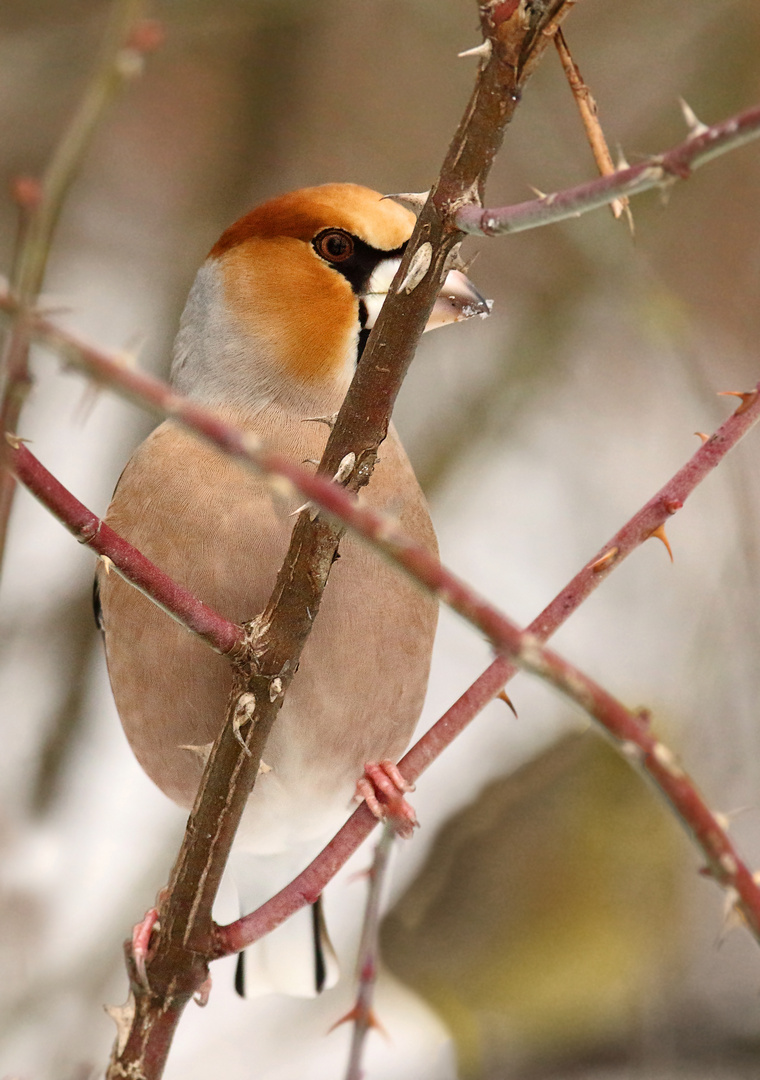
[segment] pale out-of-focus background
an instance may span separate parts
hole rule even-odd
[[[697,873],[700,860],[655,797],[566,704],[522,677],[511,685],[519,721],[497,701],[422,780],[414,799],[423,828],[397,856],[378,1008],[390,1040],[371,1035],[366,1073],[370,1079],[680,1078],[755,1078],[760,1068],[760,952],[743,929],[727,928],[719,891]],[[467,245],[479,257],[471,274],[495,304],[491,319],[426,337],[399,403],[396,420],[430,498],[445,561],[525,623],[698,446],[694,430],[711,431],[734,405],[715,391],[745,388],[760,379],[760,151],[756,144],[710,165],[664,200],[653,194],[635,202],[636,240],[606,211],[542,231]],[[472,84],[475,63],[455,54],[477,43],[477,11],[471,0],[320,0],[163,0],[153,11],[166,23],[167,43],[107,117],[64,212],[46,284],[46,301],[66,324],[109,348],[138,348],[142,365],[165,375],[172,337],[193,273],[222,229],[255,202],[290,187],[347,179],[388,191],[424,190],[434,177]],[[1,598],[0,915],[0,1076],[38,1080],[85,1080],[103,1066],[114,1028],[100,1007],[126,997],[120,943],[166,877],[184,819],[136,768],[118,725],[88,604],[94,561],[22,491],[18,497]],[[700,489],[668,527],[676,562],[654,541],[627,561],[557,636],[556,646],[631,705],[645,705],[717,809],[741,811],[731,828],[751,864],[760,866],[760,434],[754,433]],[[633,162],[684,137],[679,95],[706,121],[716,121],[760,99],[760,9],[755,0],[581,1],[566,26],[568,40],[597,99],[608,138]],[[0,10],[2,180],[40,172],[87,79],[110,6],[101,0],[5,0]],[[166,1076],[319,1080],[341,1076],[349,1032],[326,1030],[350,1006],[350,979],[315,1003],[235,1000],[229,964],[219,964],[209,1008],[187,1010]],[[38,355],[33,362],[39,379],[19,432],[85,503],[102,513],[124,461],[151,421]],[[503,204],[593,177],[594,166],[555,56],[548,54],[525,96],[489,184],[489,202]],[[486,665],[489,651],[472,631],[444,614],[424,723],[431,723]],[[364,886],[345,873],[330,891],[345,967],[350,973]],[[0,201],[0,239],[7,266],[16,215],[8,197]]]

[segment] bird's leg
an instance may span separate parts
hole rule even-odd
[[[132,954],[139,981],[147,990],[149,987],[146,969],[146,962],[152,933],[159,920],[159,916],[157,907],[151,907],[146,913],[142,921],[134,926],[132,933]]]
[[[414,790],[414,785],[407,782],[393,762],[387,759],[380,762],[365,762],[364,775],[357,781],[355,798],[365,800],[370,810],[377,819],[382,821],[387,820],[401,838],[410,838],[418,823],[414,809],[405,798],[405,794]]]

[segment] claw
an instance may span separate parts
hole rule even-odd
[[[370,810],[377,819],[383,821],[387,819],[401,838],[409,838],[413,833],[413,829],[419,825],[414,809],[403,796],[414,790],[414,786],[407,781],[393,762],[387,759],[380,762],[369,762],[365,764],[365,774],[357,781],[355,798],[364,800]]]
[[[159,926],[159,917],[157,908],[153,907],[147,911],[142,921],[134,926],[132,933],[132,954],[139,982],[145,989],[149,991],[149,984],[147,976],[146,963],[152,931]]]

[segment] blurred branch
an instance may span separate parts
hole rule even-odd
[[[140,74],[144,54],[160,44],[159,24],[141,20],[146,0],[116,0],[104,41],[101,60],[69,125],[62,137],[41,180],[21,178],[14,184],[14,195],[19,208],[19,228],[11,279],[11,292],[16,301],[16,314],[6,342],[0,374],[0,433],[16,433],[22,408],[31,386],[28,364],[30,339],[29,328],[30,311],[41,289],[53,234],[66,196],[77,175],[92,138],[108,107],[125,83]],[[2,565],[15,486],[12,474],[4,468],[0,470],[0,569]],[[0,440],[0,460],[4,453],[4,444]]]
[[[302,484],[317,482],[321,504],[367,539],[486,634],[515,664],[542,676],[574,699],[624,744],[622,751],[640,753],[642,768],[652,776],[705,851],[716,879],[736,890],[744,907],[752,914],[758,891],[725,834],[715,832],[716,822],[691,783],[662,744],[656,741],[638,716],[631,715],[593,683],[553,655],[536,648],[635,547],[654,534],[662,538],[664,522],[680,509],[691,491],[760,418],[760,387],[746,392],[733,392],[742,400],[734,413],[662,490],[614,536],[524,634],[429,555],[405,538],[386,517],[359,505],[336,485],[307,475]],[[121,557],[118,544],[125,545],[130,558],[143,558],[88,512],[48,474],[18,440],[13,440],[14,469],[80,536]],[[413,764],[414,778],[494,695],[515,670],[506,659],[499,657],[467,693],[404,759],[403,766]],[[240,939],[259,923],[243,921],[217,930],[215,946],[220,955],[251,943]],[[302,884],[285,898],[285,905],[261,908],[277,920],[268,929],[292,912],[291,896],[295,897],[297,907],[316,898],[313,884]],[[231,705],[232,727],[240,733],[240,715]],[[222,432],[226,440],[247,437],[231,428]],[[226,631],[239,645],[239,628],[226,623]],[[146,559],[148,579],[158,572]],[[219,618],[204,608],[202,618]],[[452,725],[452,713],[458,713],[459,727]],[[751,926],[757,922],[756,913],[748,918]],[[245,691],[240,690],[235,699],[237,705]],[[175,407],[185,407],[177,396]],[[268,610],[261,621],[267,626]]]
[[[715,158],[760,137],[760,106],[756,106],[708,128],[695,119],[689,109],[687,115],[691,123],[692,132],[686,140],[670,150],[650,158],[639,165],[618,170],[608,176],[522,203],[496,209],[484,209],[472,205],[464,206],[453,215],[456,226],[470,235],[495,236],[523,231],[555,223],[607,205],[618,199],[633,196],[654,188],[667,189],[678,180],[687,180],[693,171]]]
[[[11,435],[5,435],[10,447],[8,452],[9,464],[15,475],[80,542],[94,550],[104,559],[109,570],[113,568],[172,617],[203,639],[217,652],[230,654],[241,645],[242,628],[220,615],[174,581],[75,498],[31,453],[20,440]]]
[[[597,103],[583,79],[579,69],[571,54],[562,30],[558,29],[554,37],[555,45],[569,85],[578,108],[588,141],[600,174],[604,176],[612,175],[615,171],[610,152],[599,120]],[[610,204],[614,217],[619,218],[623,212],[627,212],[629,227],[634,228],[627,199],[613,199]]]
[[[739,407],[702,446],[689,461],[614,535],[530,625],[527,632],[536,641],[546,641],[616,566],[639,545],[651,537],[760,418],[760,394],[753,390],[744,395]],[[270,931],[306,903],[311,903],[377,825],[367,807],[362,804],[324,850],[296,879],[256,911],[228,925],[216,928],[216,955],[222,956],[237,952]],[[760,924],[760,892],[717,816],[707,808],[693,783],[681,772],[680,783],[686,786],[672,793],[668,786],[662,791],[705,854],[716,881],[737,892],[741,908],[757,937]],[[495,696],[519,669],[516,663],[500,655],[399,762],[399,768],[406,780],[413,783]],[[636,739],[624,739],[619,746],[626,758],[659,782],[646,755],[657,753],[661,759],[673,763],[675,758],[658,742],[659,751]],[[635,716],[633,726],[648,734],[647,723]],[[724,875],[735,866],[737,873],[734,881]],[[615,730],[607,731],[618,739]]]
[[[358,985],[356,1001],[351,1010],[332,1027],[345,1022],[353,1022],[353,1031],[345,1080],[361,1080],[363,1075],[361,1064],[366,1038],[370,1028],[381,1028],[372,1007],[379,962],[379,932],[382,892],[396,831],[391,824],[386,823],[377,846],[372,865],[368,872],[368,893],[358,955],[357,975]]]

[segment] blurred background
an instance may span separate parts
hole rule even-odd
[[[655,796],[563,700],[521,676],[509,688],[520,719],[496,701],[423,778],[413,799],[423,828],[395,855],[377,1010],[390,1038],[369,1036],[367,1078],[486,1080],[757,1077],[760,1066],[760,952],[745,930],[726,920],[721,892],[698,874],[700,859]],[[698,447],[695,430],[712,431],[736,404],[715,391],[748,388],[760,379],[760,149],[756,143],[709,165],[664,198],[652,193],[634,201],[635,237],[606,210],[544,230],[466,245],[475,282],[495,303],[491,319],[426,336],[399,401],[395,419],[430,499],[445,562],[525,624]],[[298,186],[347,179],[389,192],[425,190],[434,178],[472,86],[476,63],[455,54],[478,43],[477,7],[469,0],[320,0],[163,0],[151,12],[165,23],[166,43],[106,116],[64,210],[46,280],[45,303],[67,325],[107,348],[138,350],[141,365],[164,376],[180,311],[197,267],[223,228],[259,200]],[[17,497],[0,599],[0,860],[0,1078],[86,1080],[102,1071],[115,1029],[100,1007],[126,998],[121,943],[167,877],[185,818],[142,776],[120,731],[90,610],[93,560],[23,490]],[[757,431],[702,485],[668,527],[676,562],[654,541],[627,560],[556,637],[556,647],[630,705],[644,705],[717,810],[735,812],[730,829],[751,865],[760,865],[760,475]],[[685,137],[678,96],[711,123],[760,99],[760,9],[755,0],[641,0],[636,4],[583,0],[565,24],[567,40],[596,98],[607,137],[632,163]],[[0,118],[3,192],[15,175],[40,175],[87,82],[111,6],[103,0],[5,0],[0,9]],[[221,962],[208,1008],[188,1007],[166,1076],[318,1080],[342,1075],[350,1031],[327,1028],[351,1006],[351,978],[316,1002],[234,998],[230,962]],[[149,418],[35,353],[36,386],[19,428],[40,458],[91,508],[102,514],[125,459],[152,425]],[[556,57],[551,50],[529,86],[488,185],[488,202],[497,206],[594,177],[594,165]],[[476,634],[443,612],[423,726],[431,724],[490,662],[489,650]],[[350,875],[369,863],[365,849],[328,892],[344,966],[351,973],[365,886]],[[7,193],[0,201],[0,244],[9,266],[16,211]],[[234,899],[222,896],[219,917],[235,917]]]

